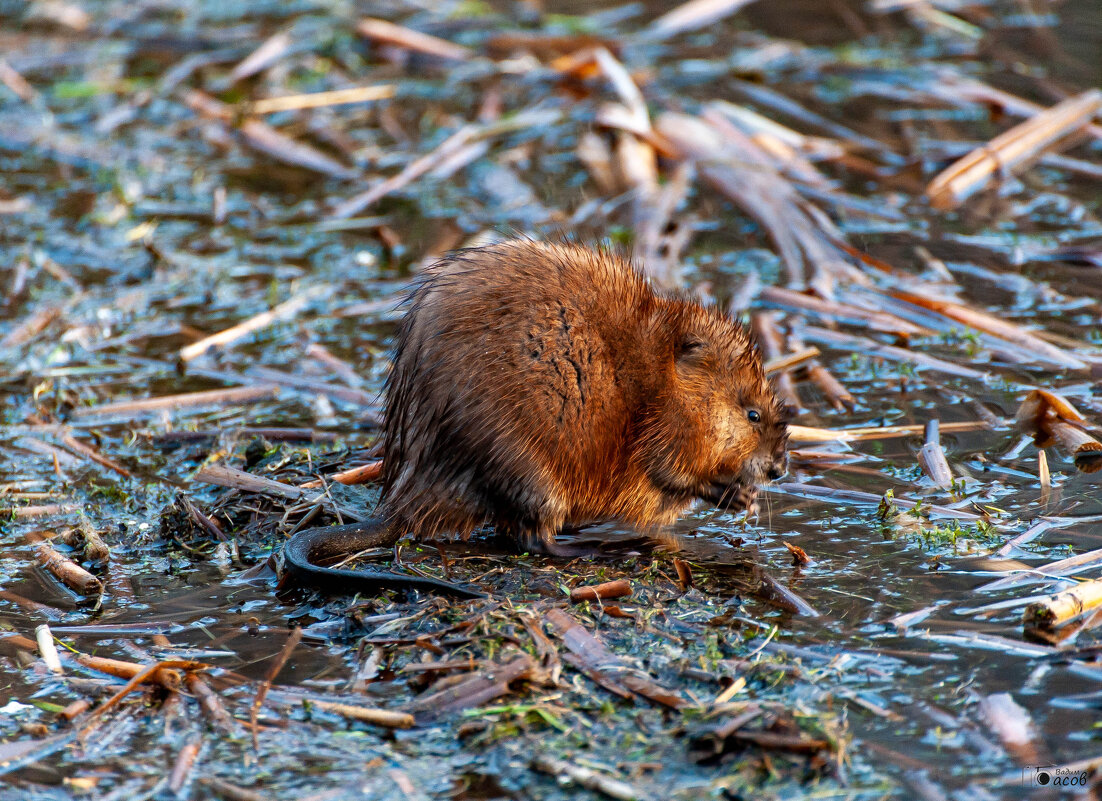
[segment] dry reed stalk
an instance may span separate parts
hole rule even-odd
[[[759,295],[765,305],[807,313],[831,321],[863,326],[872,330],[899,335],[925,335],[931,333],[928,329],[916,325],[889,313],[872,311],[859,307],[834,301],[825,301],[803,293],[776,287],[764,287]]]
[[[214,725],[224,731],[231,732],[236,728],[236,723],[226,710],[221,698],[213,691],[200,675],[194,672],[187,672],[185,681],[187,687],[199,701],[200,707]]]
[[[991,140],[948,167],[931,181],[927,188],[926,193],[934,207],[943,210],[955,208],[965,199],[985,186],[991,177],[1001,172],[1010,172],[1037,156],[1060,140],[1088,124],[1102,109],[1102,91],[1091,89],[1045,110]]]
[[[53,673],[59,675],[63,673],[61,662],[54,639],[53,635],[48,625],[43,624],[36,627],[35,633],[39,651],[48,670]]]
[[[358,387],[364,384],[364,380],[354,367],[344,360],[338,357],[322,345],[318,343],[311,343],[306,346],[305,351],[307,355],[323,364],[350,386]]]
[[[1050,596],[1027,606],[1023,614],[1023,623],[1026,627],[1053,628],[1060,626],[1101,605],[1102,605],[1102,580],[1096,579],[1081,582],[1074,587]]]
[[[986,382],[990,377],[988,373],[900,347],[883,344],[867,337],[852,335],[814,326],[803,326],[800,331],[804,338],[841,349],[846,349],[897,362],[908,364],[947,374]]]
[[[987,722],[1011,755],[1021,764],[1030,765],[1039,763],[1039,758],[1036,731],[1028,711],[1014,700],[1010,693],[995,693],[980,698],[980,709]]]
[[[367,483],[378,480],[382,473],[383,462],[378,460],[373,462],[333,474],[328,479],[346,485],[351,485]],[[299,486],[305,489],[319,488],[324,486],[324,481],[320,479],[315,479],[304,483]]]
[[[179,797],[189,781],[201,750],[203,739],[201,735],[196,735],[181,747],[169,776],[167,787],[170,792]]]
[[[374,85],[319,92],[299,94],[263,99],[246,104],[245,112],[249,114],[263,114],[294,110],[312,109],[372,101],[393,97],[396,86],[391,84]]]
[[[257,493],[281,496],[297,501],[309,494],[304,489],[281,482],[265,478],[234,468],[222,465],[210,465],[197,472],[193,477],[195,481]]]
[[[311,705],[319,709],[338,714],[349,719],[361,721],[388,728],[403,729],[412,728],[415,724],[415,719],[413,715],[405,712],[399,712],[321,700],[312,700]]]
[[[82,595],[98,595],[103,589],[101,581],[82,567],[56,550],[42,535],[36,532],[28,532],[25,536],[28,542],[36,543],[36,559],[44,568],[64,584]]]
[[[377,18],[364,18],[356,25],[356,30],[360,35],[375,41],[447,60],[464,61],[474,57],[475,53],[468,48],[434,36],[426,34]]]
[[[314,300],[333,291],[329,286],[315,286],[304,291],[267,311],[256,315],[229,328],[206,337],[181,349],[178,354],[181,361],[188,362],[204,354],[209,350],[216,347],[224,347],[236,342],[257,331],[268,327],[276,323],[294,318]]]
[[[455,681],[444,688],[418,697],[408,706],[412,711],[432,719],[444,713],[478,706],[509,692],[509,683],[517,679],[529,677],[535,667],[534,658],[527,654],[522,655],[504,664],[487,664],[484,669],[465,676],[454,677]]]
[[[680,157],[695,162],[701,176],[737,204],[764,227],[774,241],[784,263],[789,284],[795,288],[807,285],[804,252],[795,221],[806,216],[800,207],[797,193],[788,181],[774,170],[749,138],[736,131],[727,133],[727,140],[738,138],[737,142],[726,141],[711,125],[696,117],[666,112],[655,122],[655,129],[675,150]]]
[[[250,708],[250,726],[252,735],[254,750],[258,750],[259,746],[258,740],[259,730],[258,723],[259,713],[268,692],[272,684],[301,640],[303,635],[302,627],[295,627],[270,666],[265,678],[259,685],[255,696]]]
[[[269,384],[255,386],[202,391],[134,400],[120,401],[89,407],[81,407],[73,410],[71,417],[80,418],[119,415],[130,415],[147,414],[162,411],[174,411],[186,408],[217,406],[228,406],[265,400],[277,397],[280,392],[280,388]]]
[[[79,653],[74,656],[75,661],[87,668],[128,680],[145,670],[148,666],[116,659],[95,656],[89,654]],[[183,675],[179,670],[166,668],[162,668],[149,675],[149,680],[167,689],[175,689],[181,686],[183,679]]]
[[[840,381],[816,359],[809,360],[806,368],[808,376],[824,395],[836,411],[853,410],[856,406],[856,401]],[[789,348],[798,352],[808,350],[805,346],[797,331],[791,331],[787,340]]]
[[[236,109],[199,90],[191,89],[184,95],[184,103],[201,116],[220,122],[240,135],[244,142],[254,149],[276,160],[334,178],[345,180],[355,179],[360,176],[358,171],[347,167],[324,153],[283,134],[262,121],[254,119],[243,119],[238,127],[233,127],[236,116]]]
[[[396,174],[379,182],[365,191],[342,202],[334,209],[331,216],[338,219],[345,219],[361,213],[383,198],[402,189],[457,153],[475,140],[480,127],[473,124],[466,124],[449,136],[431,152],[412,161]]]
[[[32,340],[62,315],[62,309],[55,307],[48,307],[39,310],[8,332],[0,341],[0,348],[15,347],[26,343]]]
[[[621,187],[613,170],[612,152],[603,136],[595,131],[588,131],[580,137],[576,150],[576,154],[579,160],[584,166],[602,194],[610,196],[616,194],[621,191]]]
[[[662,40],[683,32],[697,29],[715,23],[736,12],[755,0],[688,0],[667,12],[655,20],[642,32],[645,39]]]
[[[279,32],[269,37],[232,69],[229,76],[230,83],[235,83],[258,74],[276,63],[288,53],[293,41],[287,32]]]
[[[804,599],[792,590],[771,576],[763,572],[761,576],[761,582],[758,592],[758,596],[767,602],[771,603],[798,615],[814,618],[822,615]]]
[[[688,704],[681,695],[660,685],[648,676],[640,672],[626,672],[627,663],[609,650],[605,644],[594,636],[571,615],[562,609],[552,608],[545,613],[545,618],[557,635],[585,668],[585,673],[603,686],[622,687],[653,702],[675,709],[682,708]]]
[[[1017,325],[992,315],[953,302],[897,290],[891,293],[894,297],[933,311],[967,326],[1012,343],[1028,351],[1036,360],[1075,370],[1084,370],[1089,367],[1088,363],[1079,357],[1053,345]]]
[[[796,425],[789,425],[789,437],[791,442],[849,442],[904,437],[925,434],[926,425],[915,424],[878,427],[863,427],[848,429],[827,429]],[[965,421],[940,425],[940,430],[947,432],[961,432],[987,429],[991,426],[985,421]]]
[[[45,505],[8,507],[0,507],[0,516],[11,516],[16,519],[27,519],[38,517],[68,514],[78,511],[80,507],[74,504],[49,504]]]
[[[366,407],[371,406],[377,401],[377,395],[355,388],[309,378],[266,367],[253,366],[246,369],[246,375],[261,381],[291,389],[325,396],[335,400]]]
[[[2,58],[0,58],[0,81],[25,102],[31,102],[38,96],[32,85],[26,81],[20,73],[13,68]]]
[[[763,364],[763,370],[768,374],[790,370],[814,359],[822,353],[818,348],[812,346],[795,348],[793,352],[774,358],[765,360]]]
[[[60,437],[63,444],[72,451],[127,478],[132,477],[132,473],[126,468],[114,460],[101,454],[98,450],[76,439],[69,434],[63,433]]]
[[[1093,567],[1102,561],[1102,549],[1096,549],[1023,571],[1017,571],[1009,575],[975,588],[973,592],[985,592],[1016,587],[1023,585],[1059,579],[1088,567]]]
[[[652,795],[618,778],[601,773],[591,768],[546,755],[540,755],[531,760],[532,767],[541,772],[554,777],[561,782],[565,779],[589,790],[597,791],[617,801],[649,801]]]
[[[619,580],[600,584],[576,587],[571,590],[569,596],[571,601],[575,603],[586,601],[592,601],[630,596],[633,592],[630,583],[626,580]]]
[[[62,619],[66,615],[63,611],[55,607],[32,600],[13,592],[0,589],[0,598],[15,604],[25,610],[52,621],[57,621]]]

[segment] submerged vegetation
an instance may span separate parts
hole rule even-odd
[[[1096,2],[703,0],[685,3],[459,2],[117,2],[0,0],[0,670],[0,798],[418,799],[1030,797],[1045,765],[1073,797],[1102,767],[1097,721],[1102,552],[1102,270],[1102,43]],[[379,402],[402,287],[444,252],[517,234],[628,249],[654,282],[722,306],[750,326],[793,417],[790,474],[769,487],[753,520],[702,507],[679,522],[677,554],[613,525],[578,533],[606,553],[573,562],[517,553],[488,530],[459,543],[407,543],[356,560],[482,587],[487,599],[463,601],[396,592],[329,599],[279,588],[269,559],[298,528],[360,518],[377,502]]]

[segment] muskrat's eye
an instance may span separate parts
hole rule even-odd
[[[761,419],[761,415],[758,411],[754,409],[747,410],[747,416],[748,420],[752,423],[759,423]]]

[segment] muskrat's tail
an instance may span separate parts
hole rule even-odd
[[[335,594],[374,593],[381,589],[416,589],[468,598],[485,598],[484,594],[475,590],[433,578],[382,571],[367,571],[322,567],[315,561],[350,555],[363,549],[393,545],[397,538],[386,521],[380,518],[370,518],[360,522],[346,525],[311,528],[295,533],[282,550],[284,575],[296,584]]]

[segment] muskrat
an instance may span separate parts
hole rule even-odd
[[[486,523],[515,540],[519,549],[561,555],[574,553],[555,540],[561,529],[591,522],[616,520],[653,534],[671,523],[697,497],[724,508],[756,510],[757,485],[785,473],[787,433],[784,410],[766,378],[760,355],[742,326],[716,309],[684,296],[658,292],[628,261],[610,252],[573,245],[519,240],[456,252],[421,274],[409,297],[407,311],[398,328],[393,366],[387,381],[383,432],[383,487],[381,516],[354,525],[312,529],[295,534],[284,550],[286,568],[299,582],[341,591],[405,585],[472,596],[473,591],[431,579],[396,574],[321,568],[314,561],[393,543],[407,533],[424,540],[441,535],[465,536]]]

